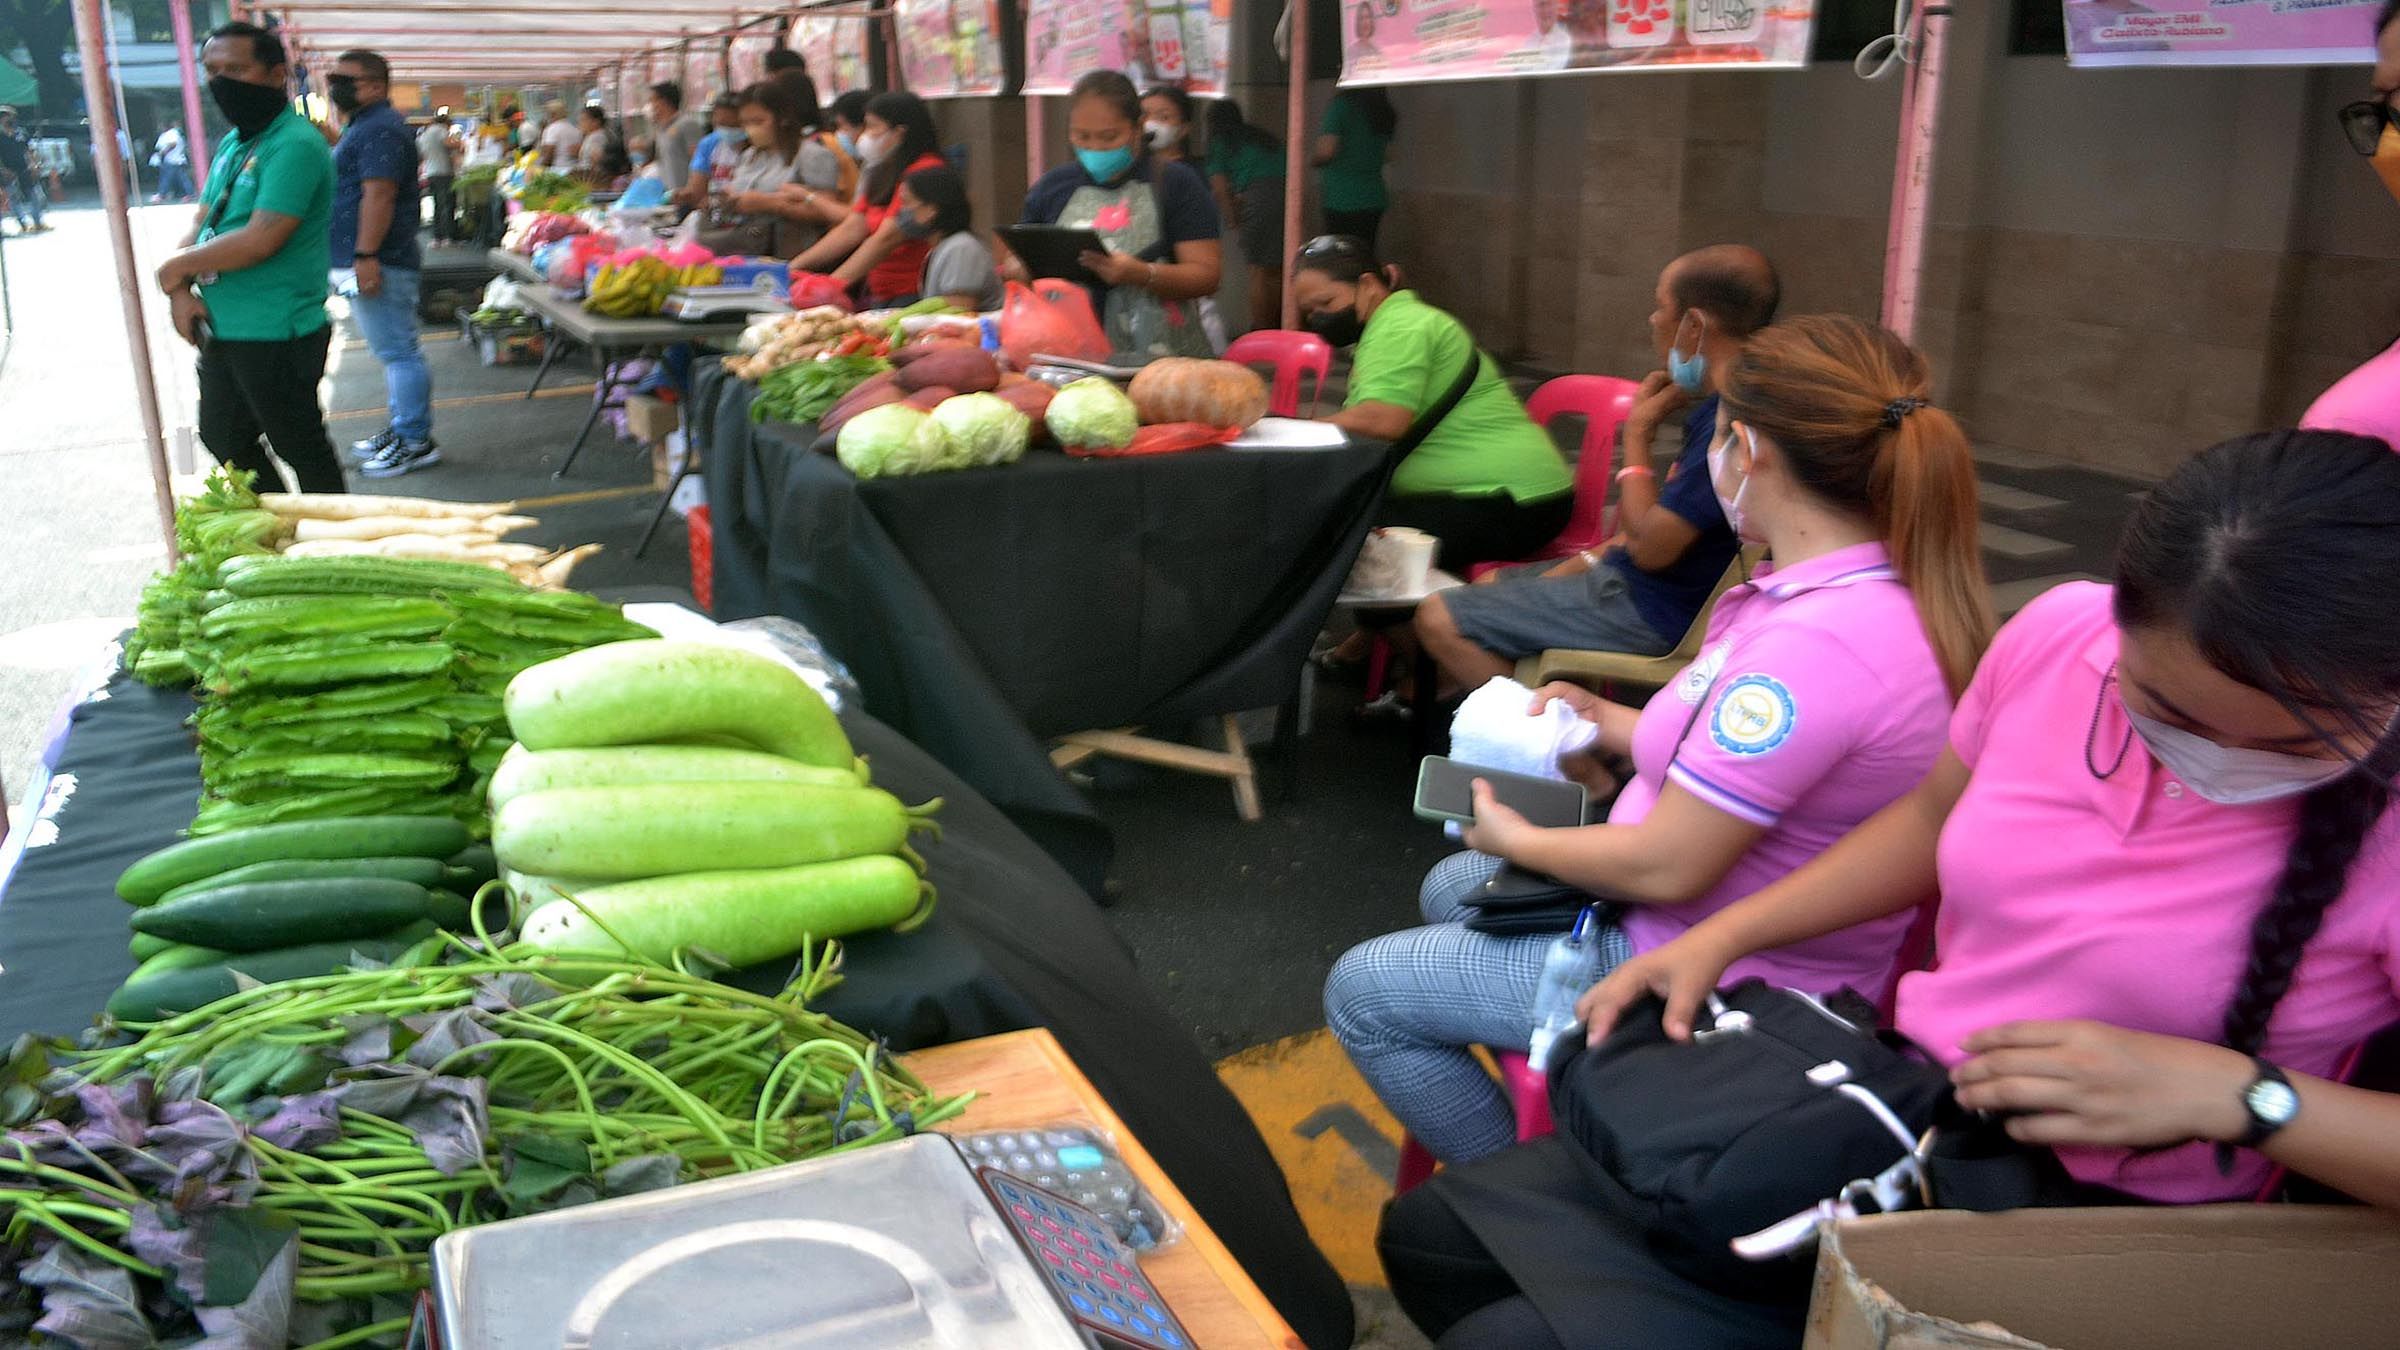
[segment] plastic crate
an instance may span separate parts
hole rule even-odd
[[[701,611],[713,615],[713,537],[709,505],[695,506],[686,516],[690,579],[690,588]]]
[[[471,310],[461,307],[456,315],[462,339],[478,352],[481,363],[486,366],[512,366],[538,363],[544,354],[547,338],[536,321],[529,319],[513,324],[487,324],[474,322]]]

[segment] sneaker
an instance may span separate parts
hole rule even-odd
[[[389,449],[359,466],[362,476],[376,479],[398,477],[418,469],[431,467],[442,462],[436,442],[427,439],[420,441],[396,441]]]
[[[362,461],[372,460],[385,454],[399,439],[398,432],[388,426],[371,437],[355,442],[350,446],[349,451],[353,458]]]

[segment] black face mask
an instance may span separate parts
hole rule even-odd
[[[330,75],[328,79],[328,97],[336,108],[345,113],[354,112],[362,103],[355,78],[341,75]]]
[[[1314,313],[1307,316],[1304,321],[1307,328],[1336,348],[1353,346],[1361,339],[1365,325],[1354,306]]]
[[[246,138],[254,136],[265,129],[287,106],[286,92],[279,86],[263,86],[222,76],[209,78],[208,90],[212,100],[238,134]]]

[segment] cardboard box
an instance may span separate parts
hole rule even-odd
[[[654,446],[662,445],[680,426],[678,405],[646,395],[635,395],[626,400],[627,424],[633,439]]]
[[[2024,1210],[2000,1215],[1931,1210],[1843,1222],[1821,1245],[1805,1350],[2187,1350],[2400,1345],[2400,1217],[2362,1208],[2283,1205]]]

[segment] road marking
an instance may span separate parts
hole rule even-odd
[[[459,396],[434,400],[430,406],[434,411],[523,400],[527,397],[523,392],[511,392]],[[590,394],[596,386],[592,382],[546,388],[535,392],[532,397],[538,399]],[[342,410],[327,413],[327,423],[352,419],[386,415],[387,409],[381,405],[367,408]]]
[[[2064,500],[1985,480],[1978,483],[1979,500],[1982,505],[2015,512],[2044,510],[2064,505]]]
[[[1980,528],[1980,542],[1984,550],[2014,559],[2026,559],[2073,552],[2074,544],[1990,523],[1985,521]]]
[[[1390,1198],[1401,1130],[1328,1032],[1321,1029],[1260,1046],[1218,1062],[1218,1075],[1250,1114],[1287,1179],[1296,1206],[1313,1239],[1349,1284],[1382,1287],[1386,1282],[1373,1242],[1382,1205]]]
[[[539,497],[517,499],[513,505],[521,511],[655,494],[660,489],[648,484],[592,489]]]

